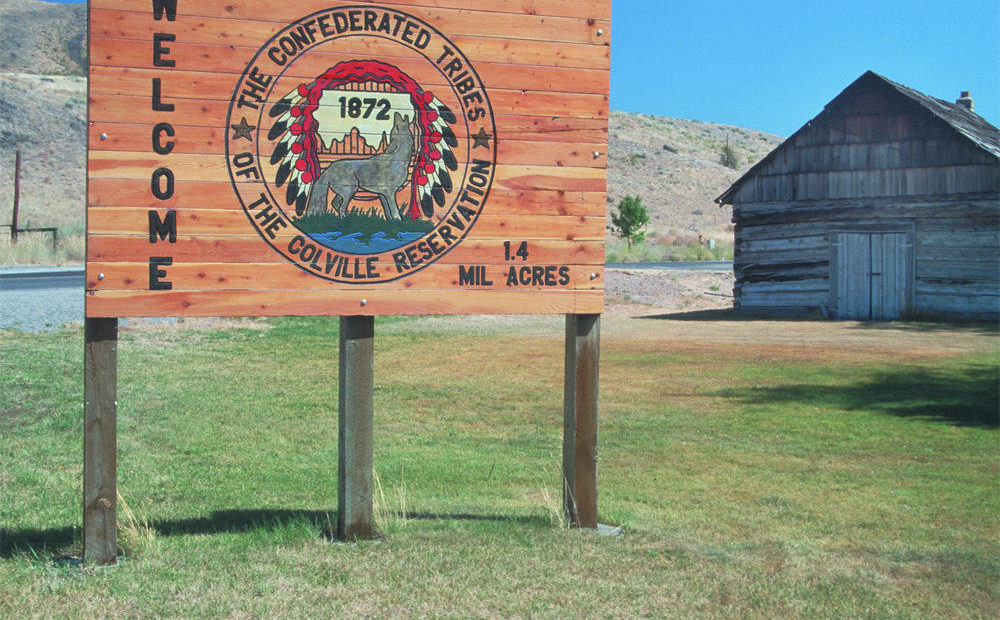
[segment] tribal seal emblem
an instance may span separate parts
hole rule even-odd
[[[458,47],[423,20],[395,9],[366,5],[331,8],[302,18],[286,26],[263,45],[245,69],[232,95],[226,127],[226,156],[233,187],[250,223],[271,247],[306,272],[331,281],[365,284],[396,280],[423,269],[457,246],[472,230],[487,201],[495,172],[497,141],[495,120],[487,92],[474,68]]]

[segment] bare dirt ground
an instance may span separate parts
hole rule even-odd
[[[603,348],[606,352],[622,347],[630,350],[736,356],[750,364],[765,360],[855,360],[859,362],[937,359],[974,352],[996,352],[1000,346],[1000,327],[989,324],[931,324],[831,321],[815,316],[780,319],[756,317],[732,310],[732,273],[693,271],[665,271],[631,268],[606,271],[606,301],[601,324]],[[422,317],[379,326],[379,333],[419,330],[431,337],[455,333],[493,337],[521,337],[526,335],[561,340],[565,323],[562,316],[515,315],[500,316]]]
[[[988,324],[927,324],[830,321],[818,316],[777,319],[749,315],[732,310],[733,273],[729,272],[663,271],[636,269],[613,269],[606,274],[606,303],[602,323],[602,334],[609,343],[621,339],[644,341],[651,351],[710,352],[729,351],[736,355],[759,355],[789,359],[846,358],[869,361],[873,359],[931,359],[975,351],[996,351],[1000,345],[1000,326]]]

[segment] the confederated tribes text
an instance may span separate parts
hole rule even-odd
[[[363,34],[386,37],[402,43],[417,51],[436,64],[461,97],[468,121],[476,121],[487,116],[482,87],[475,74],[443,39],[405,14],[378,7],[366,8],[342,8],[315,14],[299,21],[297,26],[275,40],[266,50],[264,55],[277,71],[294,60],[297,56],[316,44],[336,37]],[[235,107],[257,109],[263,102],[264,91],[272,79],[271,71],[255,64],[249,72],[246,88],[237,99]],[[442,41],[439,45],[431,45],[435,40]]]

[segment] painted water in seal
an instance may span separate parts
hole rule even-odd
[[[401,232],[391,237],[380,231],[373,232],[365,242],[366,235],[360,232],[346,233],[337,231],[322,233],[305,233],[312,239],[322,245],[333,250],[349,254],[367,255],[391,251],[424,237],[424,232]]]

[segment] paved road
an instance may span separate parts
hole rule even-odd
[[[42,267],[24,268],[0,267],[0,329],[13,328],[25,331],[43,331],[54,330],[70,321],[82,321],[84,310],[84,270],[80,268],[46,268]]]
[[[84,271],[82,267],[70,268],[36,267],[0,267],[0,329],[13,328],[25,331],[44,331],[57,329],[65,323],[83,320],[84,292]],[[732,261],[713,261],[683,262],[679,261],[652,263],[608,263],[609,268],[679,270],[732,271]]]

